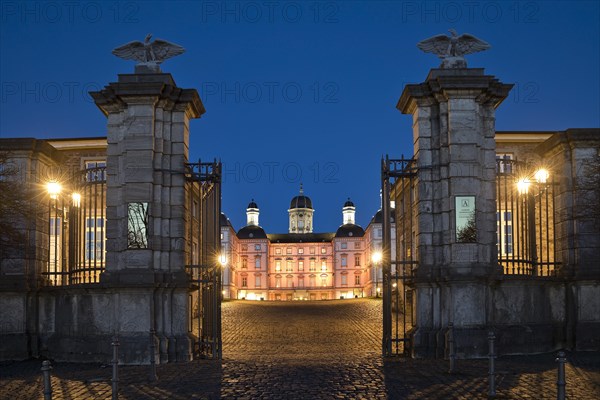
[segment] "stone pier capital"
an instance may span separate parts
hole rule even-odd
[[[474,98],[480,103],[489,103],[496,109],[508,95],[513,85],[501,83],[495,76],[485,75],[482,68],[469,68],[467,69],[431,69],[425,82],[418,84],[410,84],[406,85],[396,106],[398,110],[404,114],[413,114],[417,106],[424,107],[439,103],[441,99],[458,98]]]
[[[147,104],[151,103],[158,104],[165,110],[184,111],[189,119],[199,118],[205,113],[205,109],[196,89],[182,89],[177,86],[171,74],[165,73],[158,74],[119,74],[118,82],[112,82],[99,91],[89,92],[100,110],[106,116],[112,113],[119,113],[132,104]]]

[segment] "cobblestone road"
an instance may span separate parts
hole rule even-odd
[[[457,360],[458,373],[447,374],[447,362],[440,360],[382,359],[380,355],[381,337],[381,303],[375,300],[361,300],[285,303],[259,302],[231,302],[223,304],[224,358],[222,362],[198,361],[182,364],[158,365],[159,382],[148,381],[149,366],[126,366],[120,368],[120,399],[383,399],[466,399],[487,398],[487,363],[483,360]],[[497,362],[497,398],[526,399],[556,399],[556,365],[553,354],[536,356],[499,358]],[[110,369],[96,364],[54,363],[53,382],[54,399],[110,399]],[[0,363],[0,399],[42,399],[39,359],[24,362]],[[600,399],[600,353],[568,353],[570,362],[567,366],[567,394],[570,399]]]

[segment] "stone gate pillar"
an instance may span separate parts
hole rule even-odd
[[[96,104],[108,119],[107,140],[107,209],[106,270],[101,277],[102,286],[112,288],[112,309],[106,311],[114,330],[120,334],[122,360],[127,363],[143,363],[149,360],[148,337],[152,328],[156,331],[157,354],[161,362],[191,359],[192,343],[188,331],[189,318],[188,299],[188,278],[185,272],[185,188],[184,165],[188,160],[189,134],[189,121],[205,112],[196,89],[179,89],[169,73],[146,72],[119,75],[118,82],[107,85],[103,90],[91,93]]]
[[[497,271],[495,180],[495,110],[509,93],[512,85],[502,83],[479,68],[457,68],[453,69],[432,69],[424,83],[406,85],[397,106],[401,113],[413,115],[414,156],[417,161],[418,170],[413,214],[416,218],[414,232],[418,268],[415,272],[416,327],[412,332],[412,349],[414,357],[430,357],[444,353],[444,334],[450,321],[454,324],[457,353],[472,356],[487,354],[486,329],[490,299],[487,280]]]

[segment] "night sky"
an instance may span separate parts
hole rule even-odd
[[[191,122],[190,160],[220,158],[224,164],[223,208],[237,229],[245,224],[245,207],[253,197],[261,208],[260,224],[270,233],[288,231],[287,208],[301,181],[315,208],[315,231],[334,231],[342,222],[341,206],[349,196],[357,206],[357,222],[365,227],[379,207],[380,156],[412,155],[411,117],[403,115],[394,108],[405,84],[423,82],[430,68],[438,67],[440,60],[417,49],[416,42],[451,29],[474,35],[492,44],[491,50],[466,57],[470,67],[479,67],[515,88],[497,111],[497,130],[562,130],[572,127],[600,127],[600,7],[598,2],[502,1],[477,2],[365,1],[330,2],[302,1],[100,2],[29,2],[1,1],[0,6],[0,137],[58,138],[106,136],[106,119],[86,94],[116,80],[119,73],[132,73],[134,63],[113,57],[110,50],[130,41],[143,39],[147,33],[185,47],[187,52],[164,63],[161,70],[171,73],[180,88],[197,88],[207,110],[201,119]]]

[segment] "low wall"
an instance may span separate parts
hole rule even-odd
[[[117,332],[119,341],[119,361],[123,364],[146,364],[150,362],[152,341],[154,342],[155,360],[159,363],[192,360],[193,337],[188,333],[189,310],[187,289],[142,288],[114,289],[93,287],[87,288],[66,288],[54,287],[41,290],[33,294],[15,293],[0,293],[0,304],[3,311],[0,317],[0,341],[0,359],[23,359],[42,356],[61,361],[90,362],[109,362],[112,358],[112,341]],[[155,335],[151,336],[150,330],[155,327]]]

